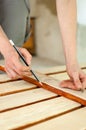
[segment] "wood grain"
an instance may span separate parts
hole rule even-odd
[[[43,79],[42,77],[41,79],[42,75],[40,77],[40,73],[39,76],[41,80],[42,82],[43,80],[42,84],[44,85],[40,85],[36,80],[26,76],[25,76],[22,78],[28,82],[32,82],[38,86],[50,91],[62,96],[63,96],[70,99],[80,103],[83,105],[86,105],[86,90],[82,93],[81,91],[77,91],[64,88],[62,88],[59,86],[59,82],[58,79],[55,79],[51,77],[43,75]]]
[[[27,130],[40,130],[44,129],[45,130],[58,130],[56,129],[61,130],[86,130],[86,107],[79,109],[69,113],[53,119],[47,121],[40,124],[38,124],[32,127],[24,129]],[[50,125],[51,124],[53,125]]]
[[[19,81],[11,82],[9,82],[1,84],[0,85],[0,96],[8,95],[20,92],[32,89],[38,87],[36,85],[29,83],[23,80]],[[3,77],[4,79],[4,76]]]
[[[52,117],[59,116],[61,114],[80,107],[80,104],[69,100],[65,98],[61,97],[53,99],[46,101],[42,102],[27,106],[25,106],[25,107],[14,110],[13,110],[6,112],[0,114],[0,129],[7,129],[18,128],[16,129],[27,127],[25,126],[30,126],[41,121],[46,120]]]
[[[82,93],[81,91],[77,91],[64,88],[62,88],[59,86],[59,82],[56,77],[56,79],[55,79],[51,77],[45,75],[39,74],[41,73],[36,73],[37,77],[41,78],[40,79],[41,82],[42,80],[42,85],[40,85],[40,83],[34,79],[34,76],[33,78],[31,77],[30,77],[23,75],[22,79],[26,81],[34,84],[45,89],[55,93],[57,94],[65,97],[75,101],[81,103],[81,104],[86,106],[86,90]]]
[[[2,112],[14,109],[14,108],[23,107],[23,106],[32,104],[38,102],[51,98],[57,97],[57,94],[52,93],[41,88],[37,88],[37,89],[25,91],[22,92],[9,95],[0,97],[0,112]]]
[[[86,107],[82,106],[82,96],[85,98],[82,94],[83,93],[80,93],[81,97],[80,96],[81,102],[79,103],[72,101],[72,100],[79,99],[79,96],[78,98],[74,95],[72,95],[72,99],[73,97],[76,99],[69,100],[71,99],[64,98],[68,95],[67,94],[71,95],[70,92],[72,90],[66,89],[68,91],[66,95],[66,91],[60,87],[59,86],[59,81],[63,79],[68,78],[65,72],[63,73],[57,75],[59,76],[53,74],[53,77],[40,74],[41,73],[36,73],[39,78],[43,83],[43,86],[42,86],[31,76],[32,77],[24,76],[21,78],[24,80],[9,82],[0,84],[0,93],[3,95],[0,95],[0,129],[7,130],[13,129],[18,130],[52,130],[50,129],[56,130],[60,129],[62,130],[66,129],[67,130],[86,130]],[[9,78],[5,76],[7,75],[5,74],[1,74],[1,81],[8,80],[9,80]],[[74,91],[73,94],[77,92],[77,97],[78,95],[79,91]],[[64,95],[62,96],[57,96],[57,92],[60,95]],[[60,72],[62,71],[56,70],[55,74],[59,71]],[[44,89],[48,89],[49,91],[44,90]],[[42,88],[38,88],[38,86],[40,87],[44,87]],[[53,69],[52,67],[52,71],[53,73]]]

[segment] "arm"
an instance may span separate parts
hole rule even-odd
[[[77,23],[76,17],[77,19],[76,8],[76,0],[56,0],[56,4],[58,16],[60,28],[61,33],[63,42],[63,45],[65,57],[66,63],[67,71],[71,79],[74,83],[76,88],[74,89],[81,89],[79,88],[86,87],[82,85],[85,84],[86,80],[86,75],[83,73],[79,67],[77,60],[77,55],[76,40],[76,31],[77,27],[75,26],[77,26],[76,21]],[[83,82],[81,82],[81,79],[83,79]]]
[[[15,50],[9,42],[9,40],[5,34],[1,26],[0,27],[0,51],[4,57],[5,61],[5,69],[10,78],[17,78],[21,76],[23,74],[29,73],[28,72],[28,70],[29,68],[25,66],[20,63],[18,55]],[[28,64],[30,64],[31,60],[31,55],[27,52],[29,51],[24,50],[26,49],[20,48],[20,50],[23,55],[27,61]]]

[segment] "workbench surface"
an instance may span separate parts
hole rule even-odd
[[[86,107],[77,102],[71,100],[64,97],[43,89],[44,88],[40,88],[35,85],[22,80],[20,80],[16,81],[3,83],[0,84],[0,130],[9,130],[13,129],[18,130],[86,130]],[[49,74],[50,72],[51,77],[53,77],[59,80],[62,80],[68,78],[66,73],[65,71],[65,67],[53,67],[43,72]],[[0,81],[6,80],[10,80],[9,79],[6,74],[0,74]],[[59,73],[56,74],[55,72],[59,72]],[[60,73],[60,71],[64,71],[62,72]],[[86,94],[86,89],[85,92]]]

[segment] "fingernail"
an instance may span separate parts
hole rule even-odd
[[[84,92],[84,88],[80,88],[80,91],[83,92]]]

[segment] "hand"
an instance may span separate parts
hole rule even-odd
[[[75,65],[69,66],[67,68],[67,72],[70,78],[70,80],[65,80],[60,83],[61,88],[62,87],[69,88],[74,90],[78,90],[85,89],[86,87],[86,75],[80,68],[77,64],[73,64]]]
[[[10,53],[6,55],[5,56],[5,69],[8,75],[11,79],[17,79],[21,77],[23,75],[31,75],[30,70],[29,72],[30,68],[26,66],[21,63],[19,57],[17,53],[13,48],[11,52],[10,50]],[[30,65],[31,61],[31,56],[29,52],[25,49],[23,48],[19,48],[19,50],[26,60],[29,65]]]

